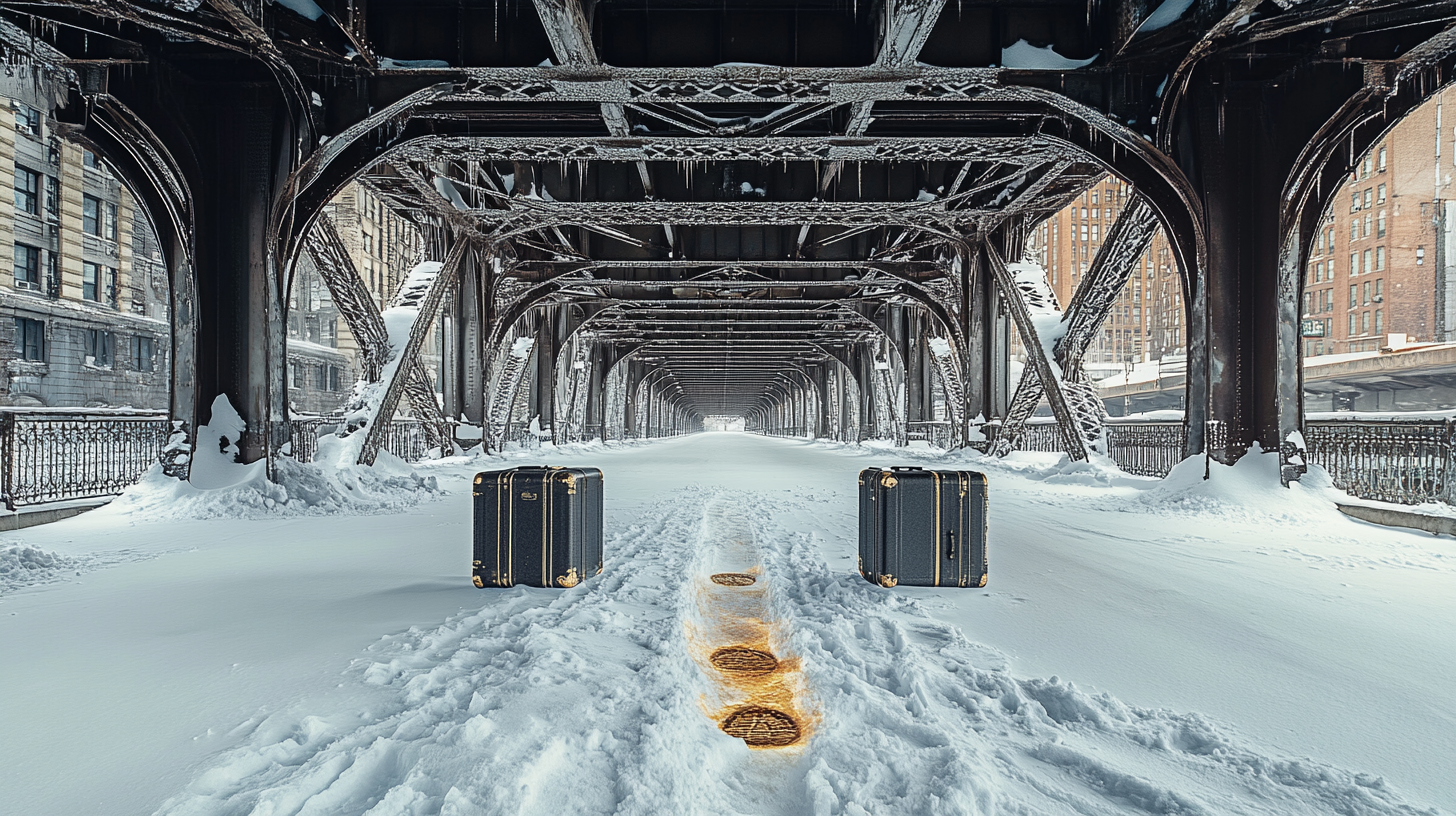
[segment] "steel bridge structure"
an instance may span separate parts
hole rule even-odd
[[[244,458],[273,457],[288,441],[285,328],[293,266],[308,252],[361,345],[363,378],[348,422],[369,462],[402,398],[438,434],[447,416],[477,422],[497,445],[510,424],[532,416],[561,438],[615,429],[655,434],[693,428],[709,415],[745,416],[751,428],[838,437],[905,436],[920,423],[943,421],[953,444],[967,444],[976,417],[1002,420],[997,445],[1012,445],[1043,395],[1057,420],[1059,447],[1082,459],[1100,437],[1103,414],[1080,360],[1156,229],[1166,231],[1182,277],[1188,332],[1184,450],[1231,462],[1252,446],[1281,450],[1286,481],[1304,471],[1298,307],[1314,231],[1344,175],[1393,124],[1450,80],[1456,57],[1456,3],[1449,0],[440,0],[0,0],[0,57],[59,89],[62,126],[122,174],[152,215],[172,281],[172,469],[183,475],[191,437],[215,396],[226,393],[247,422]],[[356,180],[422,229],[428,254],[390,306],[410,318],[408,336],[392,332],[362,286],[322,206]],[[1023,255],[1029,231],[1109,172],[1135,190],[1064,311]],[[445,338],[441,409],[418,353],[438,320]],[[1031,353],[1020,381],[1007,380],[1011,325]]]

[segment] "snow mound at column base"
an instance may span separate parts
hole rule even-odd
[[[231,466],[231,482],[204,488],[166,476],[157,466],[113,503],[95,512],[141,520],[288,517],[337,514],[380,514],[398,511],[441,495],[435,477],[418,474],[410,465],[383,451],[373,467],[331,463],[326,456],[335,438],[320,439],[319,461],[303,464],[284,457],[274,460],[275,480],[268,480],[265,461]]]

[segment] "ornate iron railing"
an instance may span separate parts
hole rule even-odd
[[[1135,475],[1158,477],[1166,476],[1174,466],[1184,458],[1186,432],[1183,422],[1175,420],[1128,422],[1118,422],[1114,420],[1103,425],[1108,454],[1122,470]]]
[[[1107,455],[1128,473],[1161,478],[1169,473],[1171,468],[1184,458],[1186,431],[1181,420],[1149,420],[1121,421],[1113,417],[1104,426]],[[1054,420],[1046,416],[1027,420],[1014,450],[1057,453],[1063,450],[1061,437]],[[985,441],[973,442],[971,446],[985,453],[992,448],[1001,429],[1000,423],[992,421],[978,427]],[[1212,448],[1223,446],[1226,432],[1222,422],[1212,421],[1206,425],[1207,442]]]
[[[42,503],[115,495],[137,481],[157,461],[171,429],[166,412],[59,412],[26,410],[0,410],[0,478],[0,488],[7,509]]]
[[[1456,487],[1453,483],[1453,451],[1456,447],[1456,420],[1352,420],[1307,420],[1304,433],[1309,461],[1329,471],[1335,487],[1362,498],[1404,504],[1417,504],[1432,501],[1456,503]]]

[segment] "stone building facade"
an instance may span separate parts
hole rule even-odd
[[[1455,224],[1451,206],[1453,173],[1456,169],[1456,139],[1451,128],[1456,122],[1456,93],[1448,88],[1414,111],[1358,162],[1333,200],[1334,204],[1320,228],[1305,271],[1301,328],[1304,356],[1377,351],[1393,342],[1390,335],[1405,335],[1408,342],[1440,342],[1456,340],[1456,298],[1451,267],[1456,261],[1447,250]]]
[[[1125,366],[1182,355],[1186,341],[1185,313],[1179,272],[1166,237],[1160,229],[1134,271],[1084,359],[1084,367],[1093,379],[1124,370]],[[1049,281],[1061,305],[1066,308],[1111,227],[1129,202],[1131,186],[1108,175],[1036,228],[1028,244],[1029,250],[1047,270]]]
[[[14,271],[0,278],[0,360],[6,375],[0,382],[0,404],[13,406],[166,408],[169,400],[169,284],[152,229],[130,193],[95,155],[58,137],[48,119],[54,103],[44,87],[20,70],[0,78],[0,263]]]

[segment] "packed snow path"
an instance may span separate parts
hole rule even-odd
[[[1449,539],[1371,526],[1339,516],[1317,490],[1271,490],[1272,469],[1256,461],[1205,484],[1182,473],[1161,484],[1036,456],[972,463],[991,474],[991,580],[986,590],[878,589],[855,576],[855,472],[866,465],[933,460],[924,452],[858,450],[732,434],[712,434],[628,448],[552,452],[539,458],[601,466],[607,474],[607,571],[569,591],[469,587],[469,475],[501,460],[445,463],[428,468],[450,494],[388,515],[153,521],[130,503],[0,538],[0,722],[0,798],[13,813],[119,814],[1000,813],[1374,814],[1451,812],[1456,796],[1451,677],[1456,677],[1456,545]],[[705,656],[741,635],[712,594],[711,574],[751,570],[763,587],[765,644],[798,676],[786,689],[805,737],[789,748],[753,750],[718,728],[731,699]]]

